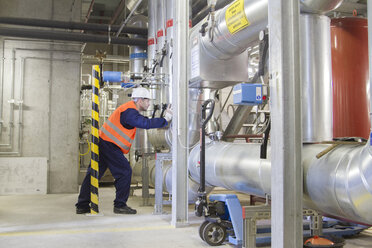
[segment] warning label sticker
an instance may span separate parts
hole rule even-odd
[[[239,31],[250,25],[250,23],[247,18],[244,11],[244,0],[236,0],[236,1],[232,3],[230,7],[229,6],[225,13],[225,18],[228,29],[231,34],[234,34]]]

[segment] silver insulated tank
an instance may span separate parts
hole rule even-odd
[[[327,16],[312,14],[301,14],[300,20],[301,22],[301,34],[300,38],[301,44],[301,70],[302,92],[302,114],[303,142],[308,143],[332,140],[333,127],[332,122],[332,111],[333,107],[332,100],[332,76],[330,26],[330,20]]]

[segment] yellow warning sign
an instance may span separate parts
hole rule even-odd
[[[231,4],[228,8],[225,13],[225,18],[228,29],[231,34],[234,34],[239,31],[250,25],[250,23],[247,18],[244,11],[244,0],[237,0]]]

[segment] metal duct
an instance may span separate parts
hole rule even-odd
[[[163,188],[164,192],[168,192],[168,193],[172,194],[172,168],[171,161],[166,161],[166,159],[163,163],[163,170],[162,168],[163,175]],[[198,183],[189,176],[188,179],[188,196],[189,202],[195,202],[198,196],[199,183]],[[155,167],[156,159],[148,159],[147,163],[149,170],[149,184],[151,187],[155,187],[155,174],[156,172]],[[132,178],[132,182],[142,182],[142,162],[136,162],[132,168],[133,173]],[[209,193],[212,191],[213,187],[208,186],[210,187],[206,187],[206,192]]]
[[[236,32],[229,30],[226,20],[226,12],[234,8],[234,4],[239,4],[238,0],[216,12],[215,17],[216,22],[215,26],[211,32],[207,32],[203,38],[200,33],[201,42],[209,55],[214,58],[221,59],[228,59],[241,53],[253,42],[258,40],[260,31],[266,29],[268,22],[268,5],[267,0],[244,0],[244,14],[249,24],[239,31]],[[197,27],[200,26],[207,21],[201,21]],[[212,27],[211,21],[209,21],[208,28]],[[213,42],[211,40],[213,35]]]
[[[88,34],[67,32],[55,31],[38,30],[32,29],[22,29],[6,28],[0,27],[0,35],[5,36],[18,37],[27,38],[42,39],[51,40],[70,41],[81,42],[90,43],[88,42],[96,43],[100,43],[117,44],[133,46],[147,46],[147,40],[138,38],[127,38],[109,37],[106,35],[92,35]]]
[[[302,126],[303,142],[319,142],[332,140],[333,135],[332,114],[333,110],[332,93],[332,74],[331,51],[330,24],[330,20],[327,16],[308,14],[302,14],[300,17],[301,31],[300,39],[301,45],[301,71],[302,93]]]
[[[211,20],[208,21],[205,19],[196,26],[196,30],[200,30],[202,24],[208,22],[208,29],[213,28],[212,30],[207,32],[203,38],[201,33],[200,35],[202,44],[210,56],[217,59],[228,59],[241,53],[254,42],[258,40],[259,32],[267,28],[268,22],[268,4],[267,0],[244,0],[244,6],[240,6],[240,1],[235,1],[224,8],[216,12],[216,23],[214,27]],[[324,13],[332,10],[338,7],[342,2],[342,0],[301,0],[301,11],[306,12],[311,12]],[[233,21],[239,16],[231,16],[233,12],[238,13],[241,7],[244,7],[244,12],[240,18],[246,25],[239,25],[239,28],[234,28],[234,26],[237,22]],[[227,25],[228,15],[230,18],[231,24]]]
[[[71,22],[51,20],[40,19],[20,18],[4,17],[0,17],[0,23],[5,24],[41,27],[54,28],[74,30],[97,31],[112,32],[116,32],[120,29],[120,25],[111,25],[103,24],[87,23]],[[147,28],[143,27],[143,28],[128,26],[121,31],[121,33],[136,34],[147,35]]]
[[[369,146],[341,145],[319,159],[315,158],[317,154],[329,147],[329,145],[311,144],[303,146],[304,186],[304,206],[323,212],[363,223],[372,224],[372,216],[369,211],[372,204],[372,152]],[[270,147],[268,151],[268,159],[260,159],[260,144],[244,144],[220,142],[211,142],[206,147],[206,181],[208,185],[221,187],[260,196],[271,193],[271,164]],[[196,146],[190,154],[189,163],[189,171],[192,178],[199,183],[199,146]]]
[[[147,6],[148,2],[143,0],[142,1],[139,5],[134,12],[134,14],[145,15],[147,14]],[[128,0],[126,5],[129,10],[129,11],[133,11],[138,1],[141,1],[139,0]]]

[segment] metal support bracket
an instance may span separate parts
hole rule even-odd
[[[257,230],[256,221],[262,219],[271,219],[271,205],[259,205],[257,206],[243,206],[243,248],[256,248],[256,240]],[[318,235],[322,235],[322,215],[316,211],[311,209],[303,209],[303,216],[311,216],[310,223],[310,230],[311,236]]]
[[[155,170],[155,202],[153,215],[159,215],[164,214],[163,209],[163,162],[167,160],[168,161],[172,160],[172,154],[170,153],[156,153]]]

